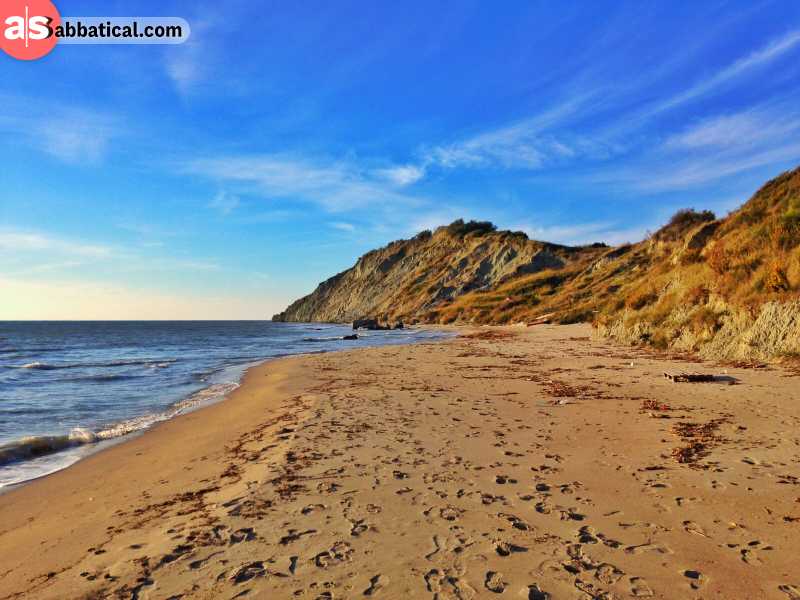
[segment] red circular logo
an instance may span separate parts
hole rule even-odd
[[[52,51],[58,41],[54,30],[60,23],[60,16],[54,4],[48,0],[1,0],[0,5],[0,46],[8,55],[21,60],[32,60],[40,58]]]

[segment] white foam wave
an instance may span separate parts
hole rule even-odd
[[[12,463],[35,459],[62,451],[67,449],[113,439],[146,429],[157,423],[162,422],[181,414],[220,399],[238,387],[239,383],[222,383],[210,386],[174,404],[164,411],[132,418],[95,431],[84,428],[75,428],[70,433],[62,435],[27,436],[0,446],[0,467]]]
[[[123,366],[134,366],[138,365],[151,366],[158,368],[165,368],[178,361],[175,359],[131,359],[129,360],[117,360],[105,362],[75,363],[51,364],[37,361],[18,366],[19,369],[43,370],[76,369],[81,368],[116,367]]]

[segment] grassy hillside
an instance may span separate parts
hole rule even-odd
[[[529,323],[547,314],[555,322],[590,321],[602,333],[629,342],[699,351],[715,357],[768,357],[800,351],[800,168],[771,180],[740,208],[721,220],[708,211],[683,210],[643,242],[614,248],[598,245],[574,248],[532,241],[521,233],[497,232],[490,223],[455,223],[364,255],[353,268],[335,277],[276,317],[286,320],[346,320],[365,315],[423,323]]]
[[[433,232],[425,231],[408,240],[398,240],[362,256],[353,267],[320,284],[313,293],[296,301],[273,319],[281,321],[323,321],[346,322],[365,316],[376,317],[385,322],[432,320],[435,316],[435,309],[449,306],[460,297],[484,290],[490,290],[531,273],[568,269],[579,263],[584,264],[605,248],[573,248],[530,240],[522,232],[496,231],[491,222],[464,222],[460,220]]]

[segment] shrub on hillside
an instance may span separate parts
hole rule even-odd
[[[691,208],[678,210],[671,218],[666,227],[679,227],[684,229],[688,227],[701,223],[716,220],[716,215],[712,211],[706,210],[698,212]]]
[[[773,230],[773,237],[778,247],[785,249],[792,248],[800,244],[800,200],[794,200],[790,205],[785,214],[778,219]]]
[[[451,235],[463,237],[468,234],[483,235],[496,231],[496,226],[492,223],[488,221],[477,221],[471,220],[465,223],[462,219],[458,219],[447,226],[447,230]]]
[[[711,211],[706,210],[698,212],[691,208],[678,210],[671,218],[670,221],[655,234],[655,239],[665,241],[673,241],[679,238],[691,228],[702,223],[713,221],[716,219],[716,215]]]
[[[721,241],[715,243],[708,254],[707,261],[710,268],[717,274],[721,275],[729,271],[732,265],[732,259],[723,242]]]
[[[701,308],[695,312],[692,318],[692,327],[695,332],[708,332],[712,334],[719,330],[721,326],[719,322],[719,314],[708,308]]]
[[[778,292],[787,291],[790,287],[786,272],[780,263],[774,262],[768,272],[764,284],[769,291]]]
[[[651,288],[641,288],[628,295],[625,302],[625,306],[630,309],[639,310],[655,302],[658,298],[658,294]]]
[[[703,285],[698,285],[688,290],[684,298],[684,301],[692,305],[699,305],[704,304],[708,301],[709,295],[709,290]]]
[[[701,250],[698,248],[689,248],[684,251],[680,256],[680,264],[685,266],[701,262],[702,258],[701,254]]]

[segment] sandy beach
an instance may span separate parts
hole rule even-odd
[[[592,338],[588,325],[474,329],[448,341],[285,358],[250,369],[241,387],[225,401],[159,425],[142,436],[99,453],[63,471],[0,496],[0,598],[204,598],[432,598],[437,600],[506,597],[531,599],[640,598],[800,599],[800,396],[797,376],[780,369],[736,367],[674,359]],[[713,383],[674,383],[662,375],[687,371],[717,374]]]

